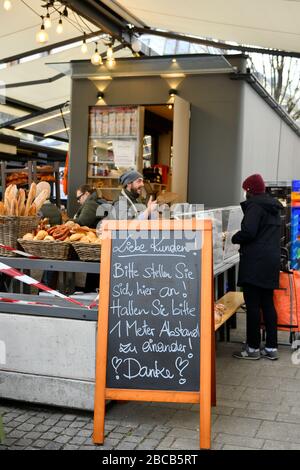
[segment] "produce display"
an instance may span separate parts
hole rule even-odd
[[[48,197],[48,193],[45,189],[41,191],[37,197],[37,185],[34,183],[32,183],[29,190],[27,197],[24,189],[18,189],[16,185],[10,184],[6,189],[4,195],[4,201],[0,201],[0,216],[36,216],[38,212]]]
[[[73,221],[69,221],[64,224],[54,226],[49,228],[46,223],[47,219],[43,219],[43,220],[36,231],[32,233],[27,233],[23,236],[23,240],[52,241],[61,241],[75,243],[77,242],[91,244],[101,244],[101,239],[97,237],[96,230],[85,226],[81,226]]]

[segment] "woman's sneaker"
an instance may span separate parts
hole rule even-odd
[[[262,358],[266,358],[272,360],[277,360],[279,357],[277,348],[276,350],[268,350],[265,348],[264,348],[260,350],[260,354]]]
[[[258,349],[250,352],[249,347],[247,344],[241,351],[232,353],[233,357],[240,359],[253,360],[259,360],[261,356],[260,354],[260,350]]]

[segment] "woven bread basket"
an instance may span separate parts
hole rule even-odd
[[[35,216],[0,216],[0,243],[11,247],[17,249],[17,240],[27,233],[31,232],[37,228],[40,218],[41,217]],[[13,253],[8,251],[3,248],[0,248],[0,255],[4,256],[12,257],[17,256]]]
[[[85,261],[100,261],[101,249],[101,245],[99,244],[91,244],[87,243],[73,242],[72,245],[78,256],[80,260]]]
[[[70,251],[71,243],[62,241],[52,241],[34,240],[30,240],[18,239],[18,243],[21,245],[25,252],[30,254],[41,258],[61,260],[65,260],[69,258],[71,253]]]

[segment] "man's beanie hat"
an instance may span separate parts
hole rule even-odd
[[[265,192],[265,184],[263,179],[261,175],[259,174],[253,174],[244,180],[242,187],[244,190],[252,194],[260,194]]]
[[[135,170],[129,170],[122,174],[119,179],[121,185],[124,187],[138,179],[143,179],[143,175],[137,171]]]

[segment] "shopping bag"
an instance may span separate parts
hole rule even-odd
[[[279,288],[274,290],[274,304],[277,314],[277,326],[279,330],[294,332],[296,331],[300,331],[299,324],[300,293],[300,271],[291,270],[286,272],[280,272],[279,283]]]

